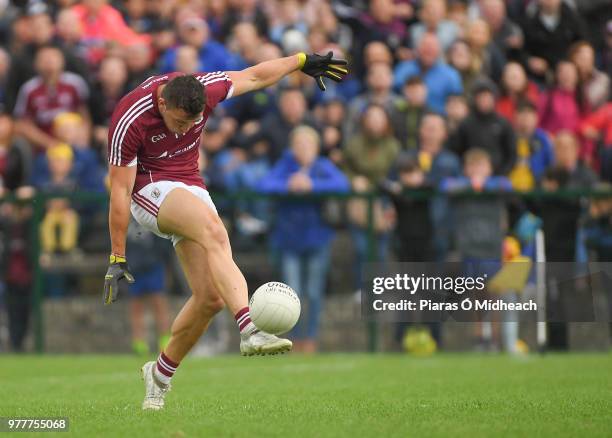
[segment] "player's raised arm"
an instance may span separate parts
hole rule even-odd
[[[117,290],[118,281],[124,278],[129,282],[134,282],[133,276],[129,272],[125,256],[126,250],[126,239],[130,216],[130,208],[132,189],[134,185],[137,170],[136,166],[121,166],[109,165],[110,191],[109,222],[109,227],[112,249],[110,259],[110,264],[105,278],[104,297],[104,303],[109,304],[116,300],[118,289]]]
[[[320,89],[325,91],[324,76],[339,83],[348,72],[346,60],[333,58],[331,50],[327,55],[307,54],[301,52],[295,55],[276,59],[263,62],[243,70],[227,72],[233,84],[233,95],[236,96],[267,87],[279,81],[287,75],[297,70],[301,70],[306,74],[315,78]]]

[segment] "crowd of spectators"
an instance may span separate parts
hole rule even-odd
[[[501,207],[492,205],[491,216],[497,230],[480,233],[492,224],[467,205],[456,207],[455,227],[451,213],[455,207],[434,193],[462,190],[529,191],[535,189],[594,188],[599,182],[612,182],[612,105],[609,101],[612,66],[612,11],[607,0],[123,0],[0,1],[0,194],[13,191],[20,197],[36,192],[65,194],[81,190],[103,192],[105,186],[108,121],[119,99],[151,75],[175,70],[189,74],[201,71],[238,70],[268,59],[303,51],[325,53],[349,59],[350,73],[342,83],[330,83],[322,93],[311,79],[297,72],[273,87],[228,100],[210,118],[202,137],[200,167],[208,188],[218,191],[306,192],[382,190],[387,195],[376,202],[374,214],[378,259],[387,258],[393,229],[403,242],[395,246],[398,258],[442,260],[454,245],[452,236],[466,226],[462,239],[495,235],[487,250],[499,252],[502,237],[527,210],[542,212],[552,251],[563,240],[563,256],[578,257],[583,220],[589,211],[579,209],[563,220],[551,213],[558,204],[513,205],[509,220],[501,220]],[[298,282],[315,297],[325,285],[306,285],[300,266],[323,275],[327,264],[328,227],[321,203],[288,209],[297,219],[289,226],[274,220],[267,200],[220,203],[220,211],[232,216],[237,234],[249,237],[267,235],[274,248],[300,257],[283,257],[282,271],[287,282]],[[71,252],[77,245],[77,234],[86,232],[92,209],[58,200],[49,202],[41,231],[44,252]],[[355,284],[359,288],[359,266],[367,253],[366,212],[362,199],[348,204],[346,215],[357,253]],[[432,197],[425,203],[399,196],[397,186],[432,191]],[[5,213],[5,221],[23,213]],[[478,248],[478,242],[470,242],[470,251]],[[304,331],[315,333],[314,322]]]

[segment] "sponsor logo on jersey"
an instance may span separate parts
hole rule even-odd
[[[168,151],[164,151],[163,153],[158,156],[150,156],[147,158],[158,159],[164,158],[168,156]]]
[[[155,143],[165,138],[166,138],[166,134],[164,133],[156,135],[155,135],[151,137],[151,141],[154,143]]]
[[[172,157],[179,155],[188,151],[195,147],[198,142],[199,144],[199,139],[189,145],[183,148],[176,151],[169,156]]]

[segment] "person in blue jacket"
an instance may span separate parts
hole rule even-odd
[[[294,289],[302,299],[302,316],[294,330],[294,350],[310,353],[316,351],[317,346],[316,342],[319,320],[329,264],[329,254],[330,244],[334,234],[323,218],[322,200],[281,200],[277,204],[275,219],[271,232],[271,244],[280,256],[283,281]],[[264,177],[259,185],[259,190],[264,193],[284,194],[329,193],[348,192],[350,187],[348,180],[340,170],[328,159],[319,155],[320,143],[320,135],[312,128],[301,124],[290,133],[290,149],[278,161],[268,175]],[[307,308],[307,314],[303,311]]]

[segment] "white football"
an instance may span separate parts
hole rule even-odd
[[[268,333],[277,335],[290,331],[295,325],[299,318],[301,310],[301,306],[299,298],[292,288],[285,284],[280,282],[268,282],[259,287],[253,294],[249,302],[251,319],[257,328]]]

